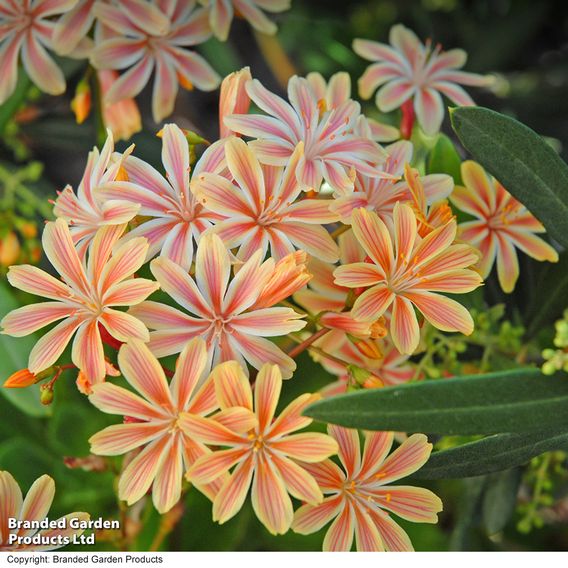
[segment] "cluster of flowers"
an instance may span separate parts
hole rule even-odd
[[[219,87],[220,77],[203,57],[191,49],[214,36],[223,41],[227,39],[235,12],[244,18],[257,30],[263,33],[274,34],[277,28],[262,11],[281,12],[290,8],[290,0],[169,0],[20,0],[8,0],[0,5],[0,105],[15,91],[18,77],[18,62],[20,58],[28,76],[44,92],[54,95],[62,94],[66,87],[65,77],[47,50],[76,59],[88,59],[97,70],[106,105],[129,100],[141,92],[155,70],[152,107],[154,120],[158,122],[172,113],[179,86],[209,91]],[[115,114],[125,110],[132,112],[132,108],[124,105],[111,111]],[[119,78],[116,70],[128,69]]]
[[[389,457],[393,433],[366,433],[362,458],[358,432],[330,426],[327,433],[297,432],[312,423],[301,412],[322,394],[302,394],[275,417],[284,379],[293,377],[298,346],[288,351],[267,337],[288,337],[309,348],[338,380],[324,391],[328,396],[345,390],[354,377],[365,388],[410,381],[414,371],[408,359],[419,347],[424,321],[443,331],[471,334],[474,325],[467,308],[445,294],[464,294],[478,288],[496,260],[501,287],[510,292],[518,276],[516,247],[540,260],[557,260],[557,253],[537,235],[544,227],[477,164],[466,161],[461,168],[464,187],[454,187],[453,178],[444,174],[421,175],[411,164],[414,145],[405,139],[381,148],[376,124],[369,121],[351,96],[348,74],[338,73],[327,83],[319,74],[289,79],[287,101],[269,91],[245,69],[226,78],[221,89],[220,118],[222,136],[191,166],[187,134],[172,123],[161,129],[164,176],[132,153],[115,153],[111,135],[100,153],[94,148],[78,190],[66,186],[55,202],[56,221],[46,224],[42,247],[61,280],[33,266],[13,266],[7,276],[14,287],[51,300],[13,310],[1,321],[5,333],[20,337],[59,322],[39,340],[30,355],[28,376],[48,377],[74,335],[71,359],[80,372],[78,385],[100,411],[124,416],[124,423],[109,427],[90,438],[93,453],[105,456],[137,452],[120,475],[119,497],[132,505],[151,489],[155,508],[164,514],[180,500],[183,476],[213,501],[213,518],[222,524],[241,510],[250,486],[253,511],[271,533],[312,533],[334,519],[323,542],[326,550],[350,550],[355,535],[358,550],[410,550],[413,545],[387,512],[412,521],[435,522],[442,502],[427,489],[388,485],[416,470],[427,460],[432,447],[421,433],[407,437]],[[465,61],[461,51],[431,52],[408,30],[396,25],[389,46],[362,41],[356,49],[379,61],[361,79],[367,94],[380,83],[379,104],[402,104],[413,98],[418,120],[429,130],[439,127],[440,91],[461,103],[470,101],[452,81],[473,83],[477,78],[454,70]],[[136,393],[104,379],[120,372]],[[105,357],[104,345],[118,350],[118,371]],[[476,218],[458,226],[452,205]],[[153,66],[142,59],[134,76],[146,78]],[[179,353],[173,373],[158,360]],[[101,14],[123,14],[117,7],[97,2]],[[146,262],[155,280],[135,276]],[[247,114],[251,100],[265,114]],[[291,496],[305,503],[294,512]],[[130,16],[141,3],[130,0]],[[160,289],[159,301],[146,299]],[[337,452],[342,468],[329,458]],[[412,72],[419,77],[408,87]]]

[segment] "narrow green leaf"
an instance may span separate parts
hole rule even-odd
[[[483,523],[488,535],[493,535],[503,530],[513,515],[517,504],[517,496],[522,475],[522,470],[519,468],[514,468],[495,473],[487,478],[486,489],[483,497],[482,508]]]
[[[413,383],[380,389],[367,390],[332,397],[317,402],[306,409],[305,414],[316,419],[348,427],[372,430],[418,432],[452,435],[494,434],[508,432],[525,432],[549,428],[568,429],[568,376],[561,374],[550,377],[545,376],[535,369],[516,369],[494,373],[460,377],[444,380]]]
[[[427,463],[412,476],[418,479],[435,479],[458,478],[483,475],[515,467],[526,463],[534,457],[548,451],[564,450],[568,449],[568,433],[548,430],[539,432],[524,434],[502,434],[491,436],[450,449],[433,453]]]
[[[454,145],[449,137],[441,133],[435,145],[428,155],[427,166],[427,170],[428,174],[438,174],[443,173],[452,176],[456,184],[462,184],[460,169],[461,163],[461,159]]]
[[[550,235],[564,245],[568,247],[568,167],[551,147],[535,132],[518,121],[494,111],[479,107],[459,107],[451,112],[452,125],[462,143],[476,161],[499,180],[508,191],[522,203],[543,223]]]
[[[19,74],[17,86],[14,92],[0,107],[0,134],[3,133],[9,121],[18,110],[23,102],[29,90],[31,83],[26,73],[20,72]]]
[[[0,392],[13,404],[28,415],[38,417],[45,416],[50,414],[49,408],[41,404],[39,398],[39,390],[36,386],[22,389],[6,389],[2,385],[7,378],[16,371],[27,367],[29,353],[37,341],[37,337],[31,336],[16,338],[0,334]],[[19,306],[8,287],[0,281],[0,317]]]

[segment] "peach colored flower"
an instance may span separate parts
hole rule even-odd
[[[149,339],[148,331],[141,321],[114,307],[136,305],[159,287],[156,283],[142,278],[131,278],[144,262],[147,246],[145,239],[135,239],[112,250],[124,230],[124,225],[107,226],[98,231],[90,247],[87,262],[81,261],[74,247],[69,230],[63,218],[46,224],[42,240],[43,248],[50,262],[61,276],[63,281],[57,279],[40,269],[29,265],[12,266],[8,273],[8,281],[16,288],[53,301],[28,305],[9,312],[2,320],[3,333],[17,337],[26,336],[58,320],[62,320],[38,341],[30,353],[28,368],[34,375],[54,364],[76,332],[71,356],[74,364],[86,374],[92,384],[102,381],[105,376],[105,360],[99,325],[103,326],[112,337],[122,342],[135,338],[145,341]]]
[[[66,88],[65,78],[61,70],[47,52],[46,48],[52,49],[53,24],[48,19],[72,8],[77,0],[19,0],[0,3],[0,78],[0,104],[4,103],[16,88],[18,73],[18,61],[20,54],[23,66],[27,74],[40,90],[52,95],[62,94]]]
[[[127,235],[128,239],[145,237],[149,242],[148,260],[159,253],[163,256],[172,260],[188,270],[192,263],[194,254],[194,244],[205,230],[210,227],[216,216],[202,207],[194,197],[189,188],[189,175],[190,165],[188,141],[181,129],[174,124],[166,124],[162,130],[162,160],[166,173],[165,178],[152,167],[142,160],[130,155],[124,162],[124,173],[127,180],[110,180],[100,190],[100,194],[109,200],[122,199],[140,206],[140,215],[148,219],[141,223]],[[222,172],[225,162],[223,148],[224,141],[218,141],[207,149],[195,167],[193,175],[197,176],[205,172]]]
[[[124,69],[130,67],[115,83],[107,93],[105,102],[110,103],[135,96],[144,88],[155,68],[155,75],[152,102],[153,119],[158,122],[172,113],[179,85],[189,88],[195,87],[207,91],[215,89],[220,81],[219,76],[200,55],[185,48],[199,44],[207,40],[211,34],[207,19],[208,15],[205,9],[193,9],[194,3],[187,3],[182,0],[160,0],[156,3],[129,0],[111,5],[96,2],[94,10],[98,20],[110,30],[95,46],[92,56],[92,63],[98,69]]]
[[[318,100],[318,106],[321,112],[334,109],[351,99],[351,78],[347,72],[339,72],[334,74],[327,83],[321,74],[317,72],[312,72],[305,76]],[[368,133],[369,137],[378,142],[391,142],[400,138],[400,133],[398,129],[392,126],[381,123],[373,119],[361,115],[357,121],[363,123],[357,126],[360,134],[363,128],[368,128]]]
[[[444,95],[457,105],[461,106],[474,104],[472,98],[458,85],[486,86],[492,83],[491,77],[468,73],[458,70],[466,63],[467,55],[462,49],[453,49],[444,53],[439,45],[433,50],[429,42],[424,46],[413,32],[399,23],[391,28],[389,39],[391,46],[364,39],[354,39],[353,50],[362,57],[373,62],[359,80],[359,94],[364,99],[369,99],[375,90],[380,87],[376,97],[376,104],[381,111],[388,112],[400,107],[409,99],[414,99],[414,108],[418,121],[425,133],[432,135],[439,131],[444,115],[444,106],[441,95]]]
[[[459,224],[459,238],[480,250],[479,270],[484,278],[488,276],[496,259],[498,278],[502,289],[507,293],[512,292],[519,276],[519,267],[516,247],[536,260],[554,262],[558,261],[558,252],[534,233],[545,233],[544,226],[496,180],[492,179],[478,163],[467,161],[461,165],[461,175],[466,187],[456,187],[450,199],[455,206],[478,219]]]
[[[89,153],[86,166],[80,183],[75,193],[69,184],[59,194],[54,203],[54,213],[56,217],[64,219],[69,225],[69,229],[80,257],[84,256],[98,229],[104,226],[121,225],[130,221],[139,211],[141,205],[127,201],[121,196],[109,199],[103,199],[99,192],[101,186],[118,176],[123,165],[123,160],[132,151],[133,147],[129,148],[119,160],[112,160],[114,145],[113,135],[110,129],[107,133],[107,139],[100,153],[96,147]]]
[[[245,67],[240,70],[229,74],[222,81],[220,90],[219,113],[219,121],[220,137],[223,138],[235,134],[228,128],[224,125],[224,118],[229,115],[234,114],[247,114],[250,106],[250,100],[245,88],[247,82],[252,79],[249,67]]]
[[[277,27],[262,11],[275,12],[282,12],[289,9],[291,4],[291,0],[199,0],[200,4],[206,6],[209,11],[209,22],[214,34],[219,40],[223,41],[227,40],[234,15],[239,16],[247,20],[252,27],[259,32],[272,35],[276,33]]]
[[[21,551],[45,551],[58,549],[66,545],[66,540],[82,534],[85,529],[74,529],[69,526],[71,519],[83,522],[90,520],[89,514],[82,512],[71,513],[61,518],[66,520],[67,528],[44,529],[40,531],[25,528],[13,529],[8,528],[9,519],[25,522],[39,522],[44,520],[47,516],[55,494],[55,483],[50,476],[44,475],[37,479],[30,488],[24,499],[20,488],[11,474],[6,471],[0,471],[0,552]]]
[[[257,517],[272,534],[284,534],[290,527],[293,516],[292,502],[289,495],[314,505],[322,501],[323,496],[313,477],[305,472],[306,462],[319,462],[337,452],[337,445],[333,439],[322,433],[293,433],[310,425],[312,420],[302,415],[303,410],[320,396],[306,393],[294,400],[275,419],[275,414],[282,386],[282,376],[277,366],[266,364],[260,370],[254,387],[254,405],[251,386],[240,365],[233,360],[216,367],[213,372],[218,401],[224,413],[235,407],[243,407],[254,413],[258,422],[246,433],[216,416],[209,418],[185,415],[181,419],[181,427],[188,435],[205,443],[225,448],[199,458],[187,473],[191,482],[207,483],[234,468],[230,476],[224,482],[213,503],[213,519],[222,524],[234,516],[242,507],[250,486],[252,505]]]
[[[323,112],[318,106],[317,96],[306,79],[294,76],[288,81],[288,93],[289,103],[269,91],[257,80],[249,81],[246,86],[247,93],[253,102],[269,116],[236,114],[224,118],[225,125],[233,131],[256,138],[249,144],[261,162],[272,166],[286,166],[299,142],[304,143],[304,153],[299,162],[296,171],[297,178],[305,191],[312,190],[319,191],[323,179],[337,191],[352,191],[355,171],[359,171],[368,175],[381,177],[381,170],[376,166],[384,162],[386,155],[380,146],[365,136],[358,135],[355,131],[360,116],[360,105],[352,100],[347,100],[332,110]]]
[[[312,534],[334,519],[325,536],[323,544],[323,551],[350,551],[355,537],[357,551],[412,551],[413,547],[407,534],[390,516],[390,512],[404,519],[414,522],[437,523],[437,515],[443,508],[441,500],[432,492],[423,488],[407,486],[391,486],[390,484],[417,471],[429,458],[432,446],[423,434],[414,434],[404,441],[392,454],[387,457],[393,441],[393,434],[388,432],[365,432],[363,458],[361,454],[359,435],[357,431],[330,425],[327,432],[338,442],[341,468],[329,459],[321,463],[308,464],[306,468],[314,477],[327,497],[319,505],[307,504],[296,511],[291,529],[301,534]]]
[[[444,331],[458,331],[469,335],[473,330],[473,321],[467,309],[454,300],[439,294],[438,292],[467,293],[478,287],[483,282],[477,273],[467,268],[478,260],[473,248],[467,245],[453,245],[457,227],[454,219],[422,238],[418,233],[417,219],[409,205],[398,203],[394,207],[392,232],[375,214],[364,209],[357,209],[352,213],[353,232],[372,262],[361,262],[338,267],[334,273],[336,284],[351,288],[370,287],[355,299],[352,311],[353,318],[374,321],[381,316],[392,306],[390,329],[391,338],[396,348],[403,354],[411,354],[418,345],[420,331],[415,311],[415,306],[433,326]]]
[[[139,132],[142,128],[141,116],[136,101],[132,98],[126,98],[114,103],[102,102],[103,121],[106,128],[110,129],[117,140],[129,140],[133,134]],[[99,70],[97,75],[103,99],[104,100],[107,93],[118,79],[119,73],[113,70]]]
[[[118,356],[119,367],[126,380],[139,394],[110,383],[102,383],[94,386],[89,399],[94,406],[106,413],[128,416],[128,422],[107,427],[90,438],[91,452],[97,455],[116,456],[141,448],[138,454],[128,464],[120,476],[118,491],[119,498],[131,505],[143,497],[151,487],[154,506],[161,514],[169,511],[180,499],[184,472],[200,457],[210,453],[206,446],[186,435],[180,427],[182,416],[205,416],[218,408],[213,381],[205,378],[207,355],[204,341],[198,337],[187,344],[177,360],[175,373],[169,385],[158,361],[141,341],[133,340],[122,346]],[[221,485],[212,480],[210,484],[202,484],[197,487],[212,499]],[[246,430],[255,424],[247,412],[241,421]],[[244,413],[234,409],[228,415],[235,419]]]
[[[296,366],[295,362],[266,337],[281,336],[301,329],[307,324],[293,309],[282,307],[265,307],[256,309],[254,305],[273,274],[276,267],[272,258],[262,262],[264,254],[259,250],[243,265],[230,282],[231,268],[229,251],[215,233],[202,236],[197,249],[194,278],[181,267],[165,257],[159,257],[151,262],[150,267],[161,288],[191,315],[165,304],[148,301],[133,307],[130,313],[141,320],[151,329],[149,347],[157,357],[179,353],[190,339],[197,336],[203,337],[207,343],[209,357],[214,366],[219,361],[236,360],[246,369],[246,362],[258,369],[266,362],[278,364],[286,377],[290,377]]]
[[[383,167],[384,172],[391,178],[374,178],[358,174],[355,179],[353,192],[338,195],[330,205],[330,209],[338,214],[344,223],[350,223],[353,210],[362,207],[375,212],[385,224],[392,226],[392,218],[394,206],[397,202],[413,201],[413,193],[407,179],[400,179],[404,174],[406,165],[411,161],[413,153],[413,145],[407,141],[400,141],[385,147],[388,157]],[[422,177],[420,181],[424,190],[425,201],[429,205],[446,198],[453,191],[454,183],[450,175],[443,174],[429,174]]]
[[[212,230],[220,237],[228,248],[238,248],[237,258],[247,260],[259,249],[278,260],[297,249],[301,249],[328,262],[335,262],[338,257],[337,246],[328,232],[322,225],[337,220],[337,216],[329,210],[330,201],[323,199],[298,199],[303,190],[296,177],[297,168],[303,157],[303,144],[299,142],[286,167],[262,166],[249,146],[239,138],[231,137],[225,144],[225,154],[229,171],[233,179],[233,183],[221,175],[203,173],[193,178],[191,188],[197,200],[207,209],[219,215],[221,219]]]

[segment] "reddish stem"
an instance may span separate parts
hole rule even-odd
[[[294,358],[300,354],[316,341],[332,330],[325,328],[323,328],[312,335],[301,343],[294,347],[288,354],[289,357]]]
[[[412,97],[404,103],[401,108],[402,112],[402,116],[400,128],[402,138],[407,140],[411,138],[415,117]]]

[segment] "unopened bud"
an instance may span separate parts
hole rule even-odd
[[[77,124],[82,124],[90,114],[91,108],[91,90],[87,80],[83,78],[76,87],[75,95],[71,103],[71,109],[75,115],[75,117]]]
[[[10,231],[5,236],[0,239],[0,265],[1,265],[6,267],[16,263],[19,257],[21,249],[18,238],[14,232]]]
[[[370,337],[373,339],[382,339],[387,335],[387,331],[386,322],[385,318],[381,316],[378,320],[371,324],[370,329]]]
[[[360,340],[352,342],[359,352],[364,356],[370,359],[379,360],[383,358],[383,354],[375,341],[369,340]]]
[[[36,224],[30,221],[25,221],[20,224],[18,228],[23,237],[28,238],[26,239],[31,239],[37,236],[38,230]]]
[[[10,376],[5,382],[3,386],[6,388],[24,388],[36,383],[36,376],[27,369],[21,369]]]
[[[51,385],[43,385],[40,389],[40,400],[41,404],[48,406],[53,402],[54,397],[54,393]]]

